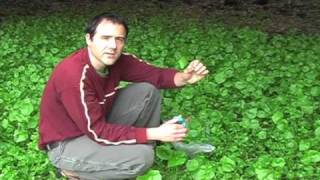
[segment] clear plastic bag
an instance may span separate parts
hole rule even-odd
[[[180,142],[174,142],[176,143],[172,143],[175,149],[185,152],[188,156],[192,157],[199,153],[210,153],[214,151],[215,149],[215,147],[214,146],[210,144],[198,143],[194,143],[188,144]],[[185,127],[187,127],[188,120],[185,119],[180,115],[173,117],[173,119],[177,119],[177,123],[182,125]]]
[[[203,153],[212,153],[215,149],[215,147],[214,146],[210,144],[194,143],[188,144],[180,142],[174,142],[176,143],[172,143],[175,149],[185,152],[188,156],[192,157],[196,155],[196,154]]]

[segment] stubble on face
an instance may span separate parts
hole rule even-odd
[[[107,20],[104,20],[97,26],[95,35],[91,39],[89,34],[86,34],[86,40],[88,47],[90,59],[93,66],[98,70],[104,69],[108,66],[112,65],[118,60],[121,55],[122,51],[124,47],[126,36],[126,30],[121,24],[117,24]]]

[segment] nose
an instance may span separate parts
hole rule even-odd
[[[108,48],[112,49],[116,49],[117,45],[116,46],[116,41],[115,37],[111,37],[110,39],[109,37],[107,44]]]

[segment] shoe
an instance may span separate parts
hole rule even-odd
[[[59,178],[63,177],[67,177],[68,179],[69,180],[80,180],[80,178],[73,172],[68,170],[64,170],[59,168],[57,168],[56,172],[56,176]]]

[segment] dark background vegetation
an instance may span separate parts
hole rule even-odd
[[[171,8],[175,8],[183,14],[198,18],[199,20],[208,19],[228,25],[235,26],[248,26],[271,33],[280,33],[295,32],[309,34],[319,34],[320,28],[320,0],[230,0],[152,0],[148,1],[136,0],[35,0],[31,1],[27,0],[0,0],[0,16],[1,20],[5,20],[8,16],[45,16],[55,12],[64,12],[73,9],[77,9],[79,13],[90,11],[95,11],[95,7],[100,7],[107,6],[111,4],[121,4],[121,7],[131,9],[134,7],[137,14],[147,16],[163,9]],[[138,3],[138,7],[134,5]]]

